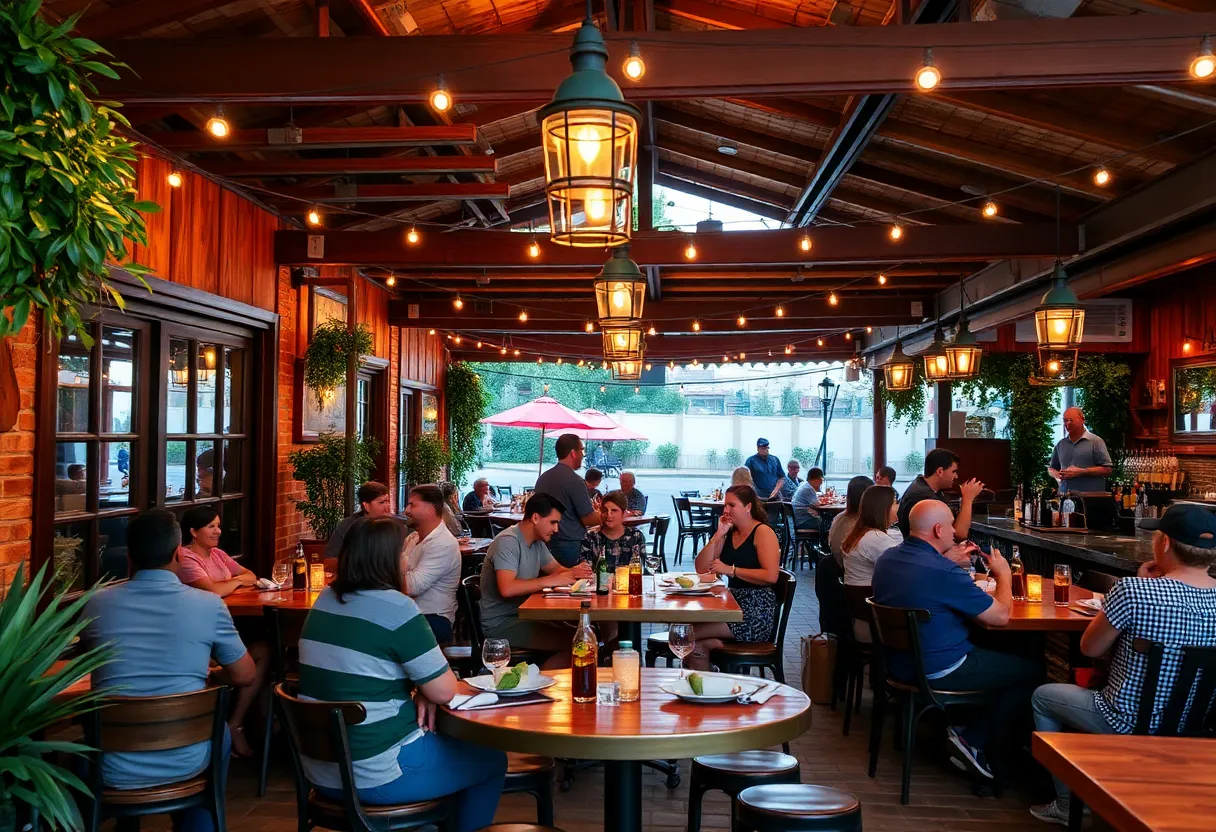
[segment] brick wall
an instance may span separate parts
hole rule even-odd
[[[20,408],[17,422],[11,430],[0,434],[0,595],[10,586],[20,563],[28,562],[31,546],[33,475],[33,455],[35,444],[35,372],[38,328],[32,321],[17,335],[8,339],[19,390]]]
[[[292,552],[301,536],[305,536],[306,524],[295,506],[295,501],[304,498],[304,486],[293,478],[288,455],[299,446],[293,444],[293,403],[295,362],[300,350],[298,325],[301,315],[301,291],[292,287],[288,268],[280,268],[278,275],[277,300],[277,311],[279,315],[278,398],[276,505],[275,557],[279,560]]]
[[[1179,467],[1188,473],[1188,487],[1197,488],[1204,492],[1216,490],[1216,456],[1179,455]]]

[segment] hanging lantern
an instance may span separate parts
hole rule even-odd
[[[207,345],[200,348],[200,352],[198,362],[198,373],[199,381],[205,383],[210,381],[214,375],[216,367],[216,347],[212,345]]]
[[[954,339],[945,346],[947,365],[947,378],[954,380],[966,380],[978,376],[983,350],[974,334],[970,332],[967,319],[964,314],[960,319]]]
[[[188,357],[185,349],[175,351],[171,359],[171,374],[172,382],[175,386],[186,387],[189,383],[189,376]]]
[[[602,330],[603,347],[604,359],[609,361],[626,360],[640,360],[644,349],[642,337],[643,331],[640,325],[632,326],[605,326]]]
[[[1076,379],[1078,367],[1078,357],[1079,351],[1075,349],[1038,349],[1038,365],[1036,369],[1028,378],[1028,382],[1033,386],[1062,386],[1070,384]]]
[[[642,371],[642,363],[640,359],[634,360],[614,361],[612,364],[612,372],[615,380],[626,381],[633,381],[640,380]]]
[[[946,354],[946,346],[942,328],[939,323],[936,329],[933,341],[927,349],[919,355],[923,358],[925,378],[931,382],[948,380],[948,360]]]
[[[1078,347],[1082,342],[1085,313],[1075,294],[1067,285],[1067,275],[1061,263],[1057,261],[1053,274],[1051,288],[1043,295],[1039,306],[1034,309],[1037,343],[1040,350],[1069,349]]]
[[[913,360],[904,353],[901,340],[897,340],[895,347],[889,359],[880,366],[883,371],[886,389],[893,391],[905,391],[911,389],[913,385],[915,365]]]
[[[629,258],[628,246],[624,246],[614,250],[612,258],[608,260],[595,280],[594,287],[600,324],[605,327],[640,323],[642,316],[647,286],[646,280],[637,264]]]
[[[608,53],[601,33],[589,17],[577,32],[569,57],[574,71],[559,85],[551,102],[539,111],[545,163],[546,193],[550,215],[551,239],[557,244],[584,247],[618,246],[629,241],[632,229],[632,204],[636,167],[639,109],[626,102],[618,85],[606,72]]]

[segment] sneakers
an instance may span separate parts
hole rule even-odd
[[[955,727],[949,727],[947,735],[950,742],[963,758],[962,760],[952,756],[950,761],[961,769],[989,779],[993,779],[993,774],[985,759],[984,754],[981,750],[974,748],[964,740]]]
[[[1069,826],[1069,812],[1067,808],[1062,808],[1059,804],[1057,800],[1054,800],[1047,804],[1031,807],[1029,811],[1032,816],[1041,821],[1048,823],[1064,826]]]

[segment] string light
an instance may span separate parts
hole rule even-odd
[[[563,363],[563,358],[559,356],[556,360],[556,364],[558,365],[562,365]]]
[[[787,345],[784,349],[784,354],[789,355],[793,354],[794,350],[793,345]]]
[[[1094,183],[1099,186],[1106,186],[1111,180],[1111,174],[1104,166],[1100,166],[1094,171],[1093,179]]]
[[[458,293],[453,300],[453,306],[458,312],[464,308],[464,302]]]
[[[653,324],[648,327],[647,334],[650,336],[656,336],[657,331]]]
[[[639,80],[644,76],[646,69],[645,63],[641,57],[639,43],[636,40],[631,42],[630,51],[628,56],[623,64],[622,70],[624,75],[631,80],[635,81]]]
[[[648,372],[652,370],[652,365],[650,362],[646,362],[644,366],[644,370]]]
[[[886,285],[888,279],[886,275],[880,272],[877,277],[877,282],[881,285]]]
[[[900,224],[896,223],[891,225],[888,233],[889,237],[892,241],[897,241],[901,240],[904,234],[904,229]]]
[[[435,329],[431,329],[428,331],[428,335],[432,336],[436,335],[436,331]]]
[[[737,319],[737,325],[740,327],[745,327],[747,322],[745,315],[739,315]]]
[[[818,338],[817,339],[817,346],[822,347],[824,346],[824,340],[822,337]]]
[[[313,206],[308,211],[306,215],[306,220],[309,225],[315,227],[320,226],[322,222],[322,217],[317,207]]]
[[[799,244],[800,250],[804,253],[810,252],[812,248],[812,242],[810,236],[804,233],[800,239]]]
[[[508,351],[505,345],[500,349],[500,354],[502,355],[506,355]]]
[[[600,390],[601,394],[606,392],[606,388],[605,384],[600,386]]]
[[[216,108],[215,112],[207,121],[205,127],[208,133],[214,137],[220,139],[226,139],[230,135],[231,127],[224,114],[223,104],[219,104]]]
[[[436,86],[430,96],[430,104],[432,108],[439,112],[446,112],[451,108],[453,101],[450,91],[448,89],[442,74],[437,77]]]
[[[516,357],[520,356],[520,350],[518,349],[514,349],[512,354]]]
[[[834,292],[830,292],[828,299],[828,303],[833,306],[837,306],[839,302],[837,297]]]
[[[1192,345],[1190,339],[1183,341],[1182,350],[1185,353],[1190,353],[1192,349]]]
[[[873,329],[872,326],[867,326],[865,330],[867,334],[872,334]]]
[[[537,363],[538,365],[543,364],[543,357],[539,356],[537,358]]]
[[[1198,79],[1205,79],[1211,77],[1216,69],[1216,58],[1213,54],[1211,35],[1206,35],[1202,38],[1199,54],[1194,58],[1189,67],[1189,71],[1192,77]]]
[[[585,360],[581,359],[578,362],[577,366],[582,368],[585,364]]]
[[[518,318],[521,323],[526,323],[528,320],[528,315],[526,310],[521,310],[519,314]]]
[[[415,227],[411,226],[406,235],[406,240],[408,244],[413,245],[417,244],[420,239],[420,235]]]
[[[531,258],[535,259],[540,256],[540,248],[539,244],[535,238],[532,238],[528,246],[528,254]]]
[[[692,324],[692,328],[693,332],[701,332],[701,325],[699,320],[694,320]]]
[[[458,345],[461,344],[462,340],[461,336],[458,335],[453,338],[454,343]]]
[[[941,81],[942,77],[941,73],[935,65],[931,48],[926,48],[924,52],[923,65],[918,71],[915,76],[915,83],[918,88],[923,91],[928,91],[934,89]]]
[[[170,186],[174,188],[178,188],[182,186],[184,179],[180,171],[174,169],[167,176],[167,181]]]
[[[640,386],[635,385],[634,388],[634,393],[639,395],[640,391]]]
[[[674,360],[670,360],[668,365],[669,369],[674,370],[675,368],[675,364]]]
[[[385,282],[388,287],[394,287],[396,284],[396,280],[395,275],[391,274],[386,278]]]
[[[851,341],[852,339],[852,334],[851,332],[847,332],[843,334],[846,341]]]
[[[550,388],[550,386],[547,382],[543,384],[542,388],[545,395],[548,395]]]
[[[776,317],[784,317],[785,313],[783,306],[778,305],[775,310]]]
[[[585,332],[590,333],[594,332],[594,323],[591,321],[587,321],[585,325]]]
[[[730,363],[730,357],[727,355],[723,355],[722,360],[722,364]]]
[[[738,356],[738,360],[743,361],[746,359],[746,353],[744,352],[740,352]]]
[[[483,345],[483,341],[477,341],[476,343],[476,347],[477,349],[481,349]]]
[[[698,254],[696,245],[694,239],[690,237],[684,251],[684,255],[687,260],[695,260]]]
[[[997,216],[999,212],[999,208],[995,202],[989,199],[985,203],[982,208],[982,215],[986,218],[993,218]]]

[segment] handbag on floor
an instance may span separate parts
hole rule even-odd
[[[802,688],[814,704],[828,704],[832,701],[833,683],[838,644],[835,635],[822,632],[815,635],[801,637],[802,672]]]

